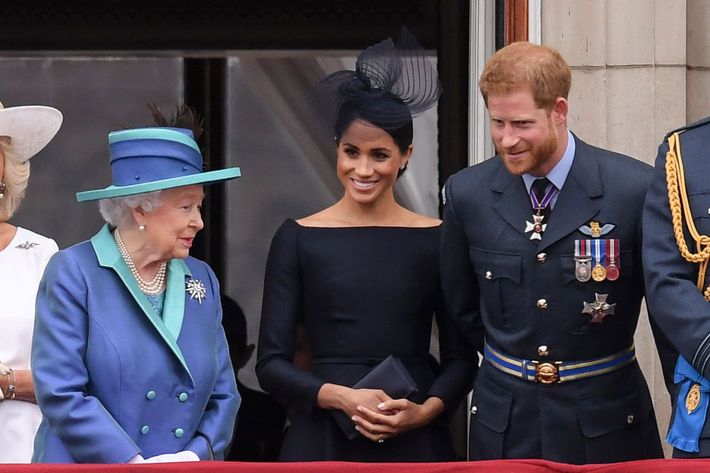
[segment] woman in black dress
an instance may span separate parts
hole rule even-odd
[[[356,71],[340,71],[322,80],[314,94],[314,103],[321,119],[330,120],[337,147],[337,173],[345,191],[338,203],[306,218],[285,221],[274,236],[267,263],[258,353],[257,374],[262,387],[288,406],[290,423],[279,458],[289,461],[330,460],[392,462],[454,460],[454,454],[448,428],[448,416],[460,403],[471,383],[476,359],[465,348],[442,305],[438,267],[440,221],[410,212],[395,201],[392,188],[412,155],[412,116],[434,105],[441,91],[434,67],[422,56],[421,48],[405,30],[396,47],[390,39],[364,50],[357,60]],[[405,399],[393,399],[380,389],[351,389],[354,383],[390,354],[402,360],[419,390]],[[304,323],[313,358],[311,371],[304,371],[293,366],[297,325]],[[428,354],[434,313],[439,330],[441,366]],[[350,441],[333,417],[340,411],[356,426],[358,434]]]

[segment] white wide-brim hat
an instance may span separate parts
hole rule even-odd
[[[36,154],[48,144],[58,131],[63,121],[62,112],[52,107],[35,105],[4,108],[0,102],[0,136],[6,136],[10,138],[10,143],[13,152],[7,156],[23,163]]]

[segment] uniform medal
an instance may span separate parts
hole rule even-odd
[[[620,239],[606,239],[605,242],[607,250],[608,262],[606,269],[606,278],[611,281],[614,281],[618,279],[620,274],[618,260],[618,256],[620,248]]]
[[[592,278],[597,282],[601,282],[605,280],[606,278],[606,271],[604,267],[599,264],[596,264],[592,270]]]
[[[593,248],[592,253],[595,264],[592,270],[592,276],[593,280],[597,282],[603,282],[606,278],[606,270],[601,263],[604,259],[604,255],[605,245],[602,245],[600,240],[597,239],[592,241]]]
[[[616,303],[610,304],[607,302],[608,294],[603,294],[595,293],[595,301],[591,302],[583,302],[583,308],[582,313],[587,314],[591,317],[591,323],[602,323],[607,315],[614,315]]]
[[[588,282],[591,278],[591,261],[589,240],[575,240],[575,253],[574,257],[575,261],[575,277],[580,282]]]

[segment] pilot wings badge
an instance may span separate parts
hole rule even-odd
[[[585,235],[590,236],[593,238],[599,238],[611,232],[617,225],[610,223],[601,225],[601,223],[594,221],[590,221],[589,226],[583,225],[577,229]]]

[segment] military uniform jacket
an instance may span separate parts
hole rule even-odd
[[[525,226],[534,213],[522,177],[511,175],[497,158],[463,170],[451,177],[445,187],[445,205],[441,257],[442,282],[447,305],[472,344],[481,345],[481,334],[502,353],[519,359],[549,361],[583,361],[612,354],[631,347],[644,291],[641,262],[641,216],[643,201],[652,173],[651,167],[631,158],[591,146],[577,139],[574,160],[540,241],[531,240]],[[505,458],[537,458],[574,463],[592,463],[661,456],[660,444],[648,389],[636,363],[613,373],[548,386],[544,386],[500,372],[484,360],[475,384],[471,422],[470,455],[472,459]],[[614,225],[612,230],[600,238],[620,239],[620,276],[616,281],[580,282],[575,278],[575,239],[591,239],[579,230],[593,221]],[[614,315],[607,315],[601,323],[592,323],[590,315],[581,312],[585,302],[594,303],[597,294],[607,295],[609,304],[616,304]],[[547,346],[548,356],[540,356],[539,347]]]
[[[674,235],[668,196],[665,165],[669,144],[665,139],[658,151],[655,175],[647,196],[643,215],[644,235],[644,258],[648,305],[649,311],[678,352],[706,379],[710,379],[710,303],[705,300],[701,291],[696,286],[699,267],[697,263],[690,263],[681,256]],[[694,223],[700,235],[710,235],[710,160],[707,155],[710,142],[710,119],[705,119],[680,130],[680,145],[687,193]],[[699,440],[700,456],[710,456],[710,422],[706,421]],[[691,253],[698,252],[695,243],[684,224],[685,240]],[[676,401],[675,389],[671,388],[671,400]],[[706,274],[705,287],[710,283],[710,274]],[[675,451],[674,456],[687,456],[679,451]]]
[[[168,262],[166,297],[162,320],[152,308],[122,259],[106,225],[93,239],[57,253],[48,264],[38,292],[32,356],[32,369],[38,403],[44,417],[35,440],[34,462],[91,463],[123,463],[140,453],[146,458],[159,454],[191,450],[202,459],[221,458],[230,440],[240,400],[221,322],[222,317],[218,283],[211,269],[203,262],[190,257]],[[197,297],[199,291],[187,291],[185,285],[203,289],[203,298]]]

